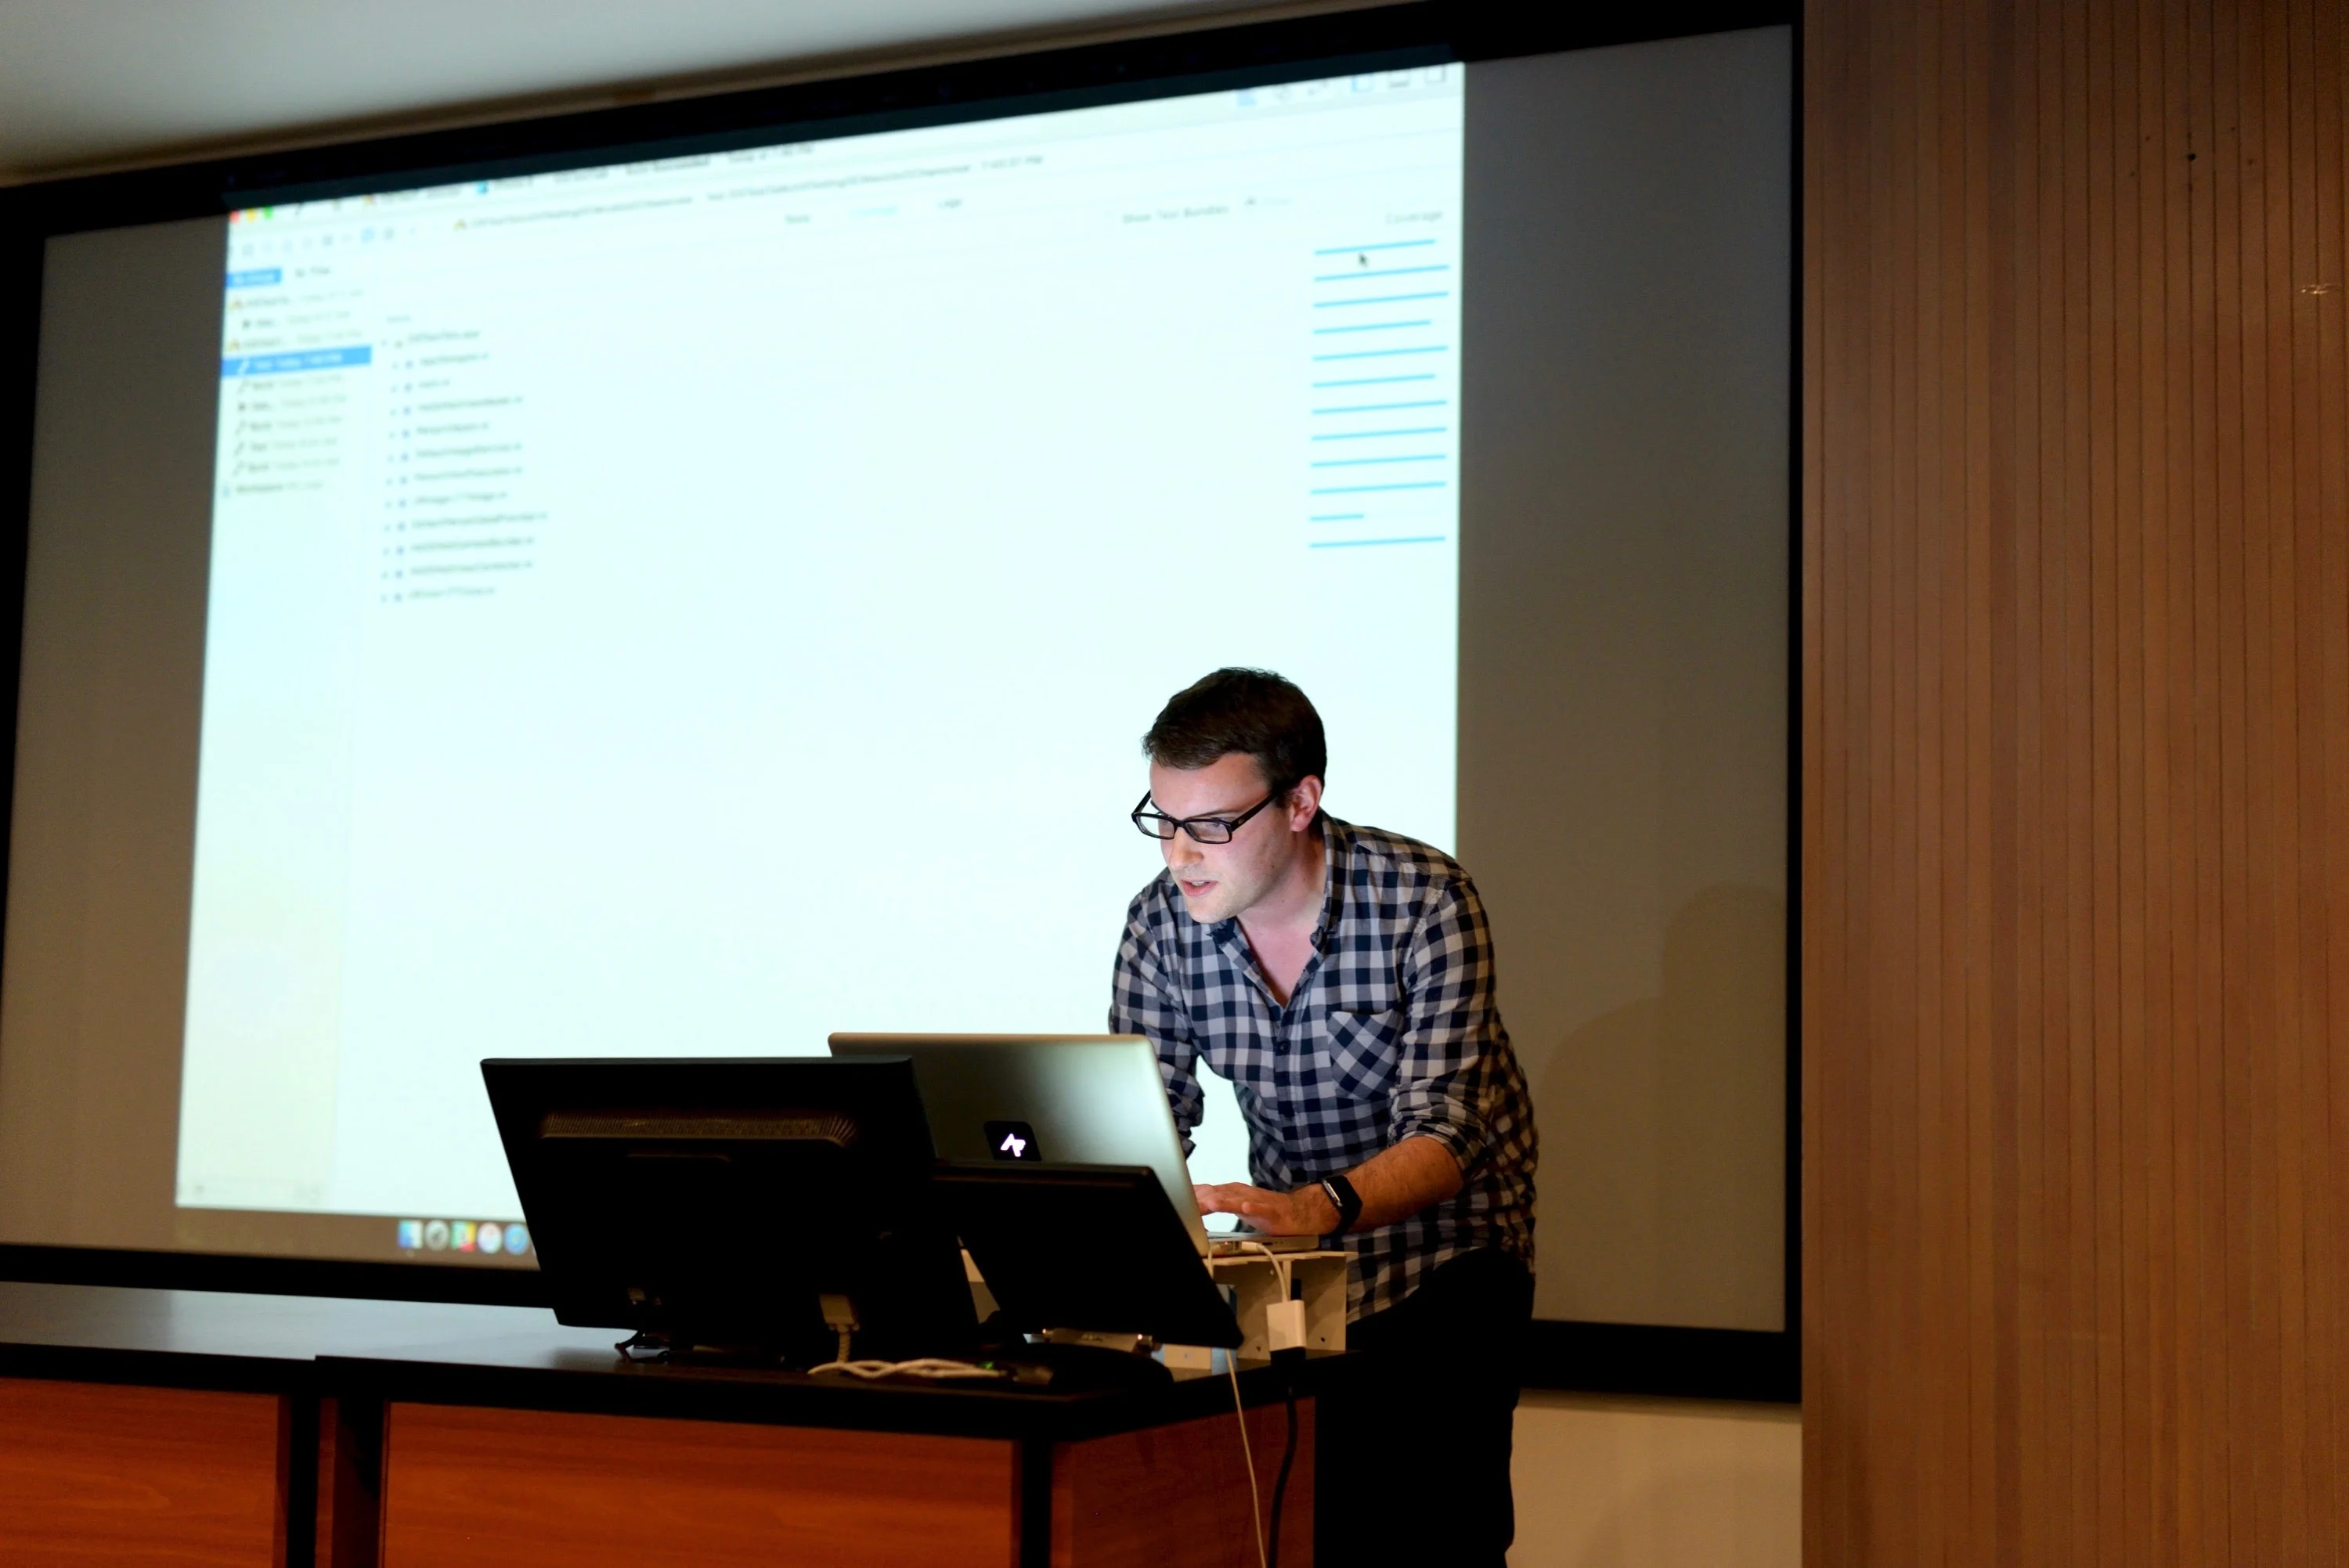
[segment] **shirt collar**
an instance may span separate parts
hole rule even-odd
[[[1349,856],[1353,842],[1350,826],[1322,811],[1316,818],[1321,830],[1325,851],[1325,897],[1323,912],[1313,939],[1316,951],[1327,954],[1333,944],[1342,913],[1342,893],[1350,879],[1340,875],[1340,856]]]

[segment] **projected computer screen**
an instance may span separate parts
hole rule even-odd
[[[181,1206],[481,1222],[518,1212],[476,1066],[486,1055],[820,1052],[830,1030],[1099,1030],[1119,912],[1158,861],[1123,814],[1142,785],[1136,738],[1171,692],[1223,664],[1278,668],[1309,691],[1343,748],[1332,803],[1447,848],[1454,834],[1457,366],[1463,91],[1459,67],[1434,67],[243,211],[229,223],[177,1182]]]

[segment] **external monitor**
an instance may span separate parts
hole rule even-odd
[[[834,1057],[909,1057],[938,1154],[947,1160],[1069,1165],[1145,1167],[1156,1173],[1173,1209],[1202,1256],[1210,1248],[1154,1049],[1141,1036],[951,1035],[833,1034],[829,1041]]]
[[[513,1178],[562,1323],[636,1330],[678,1350],[709,1349],[792,1362],[828,1359],[837,1347],[836,1327],[853,1319],[856,1354],[895,1357],[966,1353],[974,1342],[976,1317],[951,1226],[936,1214],[928,1179],[934,1155],[911,1065],[904,1057],[850,1060],[816,1058],[488,1059],[481,1066]]]

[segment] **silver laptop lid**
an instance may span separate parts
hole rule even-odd
[[[1210,1241],[1195,1201],[1154,1048],[1140,1036],[882,1035],[841,1033],[829,1037],[833,1056],[908,1056],[939,1156],[963,1160],[1040,1160],[1045,1162],[1143,1166],[1154,1171],[1203,1257]]]

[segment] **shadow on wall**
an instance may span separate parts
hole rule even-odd
[[[1774,1331],[1783,1328],[1786,907],[1780,893],[1725,882],[1702,889],[1670,917],[1664,934],[1661,994],[1591,1018],[1549,1051],[1537,1089],[1544,1104],[1577,1106],[1578,1137],[1570,1143],[1546,1139],[1538,1240],[1542,1315],[1592,1321],[1635,1321]]]

